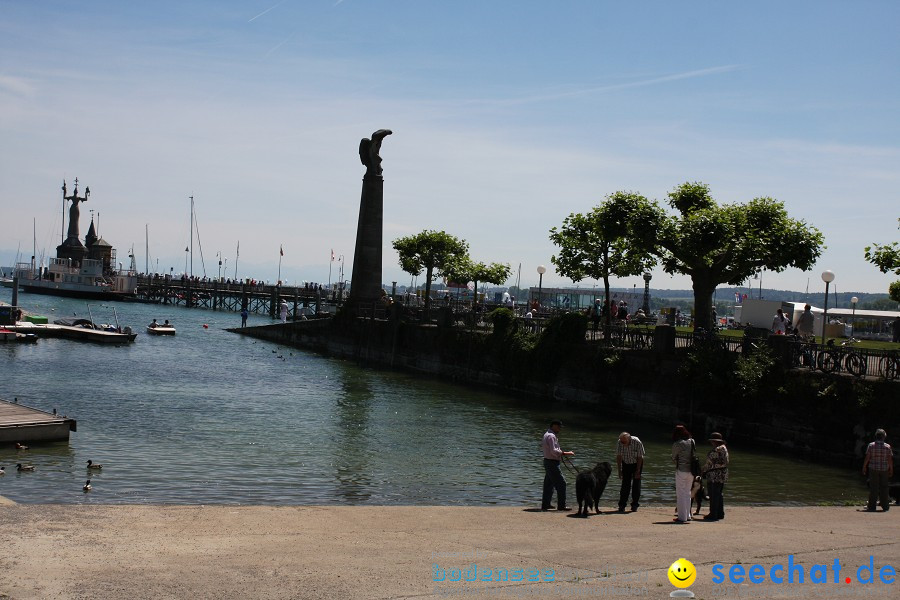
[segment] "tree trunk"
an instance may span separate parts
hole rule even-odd
[[[425,297],[425,301],[424,308],[427,314],[430,307],[430,297],[431,285],[433,274],[434,267],[429,265],[426,269],[426,278]]]
[[[608,344],[610,339],[611,327],[611,314],[610,293],[609,278],[607,276],[603,278],[605,294],[604,292],[605,300],[605,315],[604,338],[605,343]]]
[[[694,295],[694,329],[701,327],[708,331],[712,331],[712,295],[715,289],[716,285],[693,274],[692,278]]]

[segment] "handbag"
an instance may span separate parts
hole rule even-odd
[[[690,458],[691,472],[694,477],[701,475],[701,467],[700,462],[695,453],[695,444],[692,439],[691,446],[691,454]]]

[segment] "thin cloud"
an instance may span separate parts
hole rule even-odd
[[[18,95],[30,95],[35,92],[35,87],[28,81],[22,78],[0,75],[0,92],[4,91],[10,93]]]
[[[586,88],[557,93],[494,101],[487,100],[482,102],[504,105],[521,104],[566,98],[603,92],[655,85],[668,82],[720,74],[734,71],[738,69],[739,65],[726,65],[696,70],[638,81]]]

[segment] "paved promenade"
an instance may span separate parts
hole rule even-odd
[[[726,521],[672,524],[672,509],[659,507],[626,514],[608,513],[582,520],[567,514],[512,507],[295,507],[0,505],[0,598],[25,599],[83,598],[104,599],[183,598],[187,599],[386,598],[667,598],[674,589],[667,578],[668,567],[680,556],[693,562],[698,577],[690,589],[700,598],[899,598],[900,584],[879,581],[891,574],[887,564],[900,571],[900,509],[868,514],[851,507],[767,508],[728,508]],[[865,584],[870,558],[874,557],[874,583]],[[725,581],[719,587],[712,581],[717,563]],[[794,562],[791,584],[786,566]],[[835,559],[841,567],[835,584]],[[812,583],[820,574],[828,583]],[[747,581],[751,574],[762,584]]]

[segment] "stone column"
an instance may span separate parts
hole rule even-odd
[[[382,285],[383,187],[383,176],[367,173],[363,179],[356,243],[353,262],[350,296],[348,302],[352,312],[358,314],[360,305],[370,305],[381,301]]]

